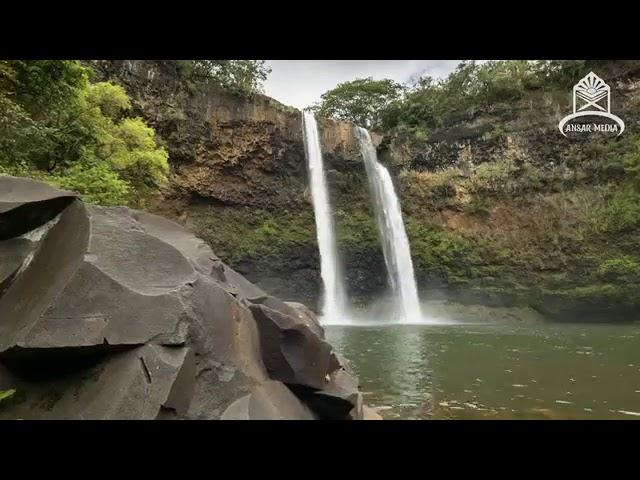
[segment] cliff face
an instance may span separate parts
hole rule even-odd
[[[194,85],[181,72],[179,63],[168,61],[93,61],[93,67],[99,71],[99,78],[113,80],[124,85],[132,97],[136,111],[155,127],[168,146],[174,172],[170,188],[172,197],[201,198],[227,206],[276,207],[299,207],[303,204],[306,173],[300,111],[283,105],[268,97],[261,95],[244,98],[202,84]],[[357,161],[359,155],[351,124],[324,120],[322,124],[322,139],[327,157],[340,170],[346,161]]]
[[[638,239],[640,231],[640,201],[629,164],[638,158],[639,91],[638,71],[627,71],[606,78],[612,88],[612,111],[624,119],[627,129],[621,137],[613,138],[598,134],[564,137],[558,130],[558,121],[572,110],[570,91],[557,93],[534,91],[520,101],[469,112],[428,133],[422,139],[396,132],[386,137],[380,148],[381,156],[394,166],[398,178],[419,284],[433,296],[440,290],[450,298],[469,303],[530,306],[557,321],[627,321],[637,318],[640,309]]]
[[[235,266],[240,272],[272,293],[315,306],[320,286],[319,266],[312,206],[308,187],[300,111],[283,105],[268,97],[260,95],[244,98],[201,84],[193,84],[182,72],[178,61],[91,61],[99,80],[108,79],[124,86],[132,99],[134,110],[153,126],[168,148],[172,170],[169,184],[148,206],[149,210],[175,219],[208,241],[216,252]],[[352,124],[324,119],[319,122],[324,152],[332,183],[346,184],[347,179],[362,177],[363,170]]]
[[[622,196],[627,175],[621,160],[634,151],[640,106],[636,76],[627,73],[612,81],[614,109],[627,122],[627,131],[620,139],[606,140],[596,137],[566,139],[557,132],[557,121],[570,110],[570,94],[553,96],[537,91],[513,105],[497,105],[482,111],[469,111],[423,137],[397,132],[374,136],[381,160],[390,166],[400,193],[418,281],[425,298],[443,297],[472,304],[530,306],[557,320],[630,319],[639,309],[640,264],[637,223],[610,221],[629,205]],[[125,85],[138,112],[155,127],[169,150],[172,169],[171,182],[148,207],[152,211],[173,218],[205,239],[219,256],[253,282],[274,295],[316,306],[321,283],[313,213],[308,187],[300,113],[265,96],[237,97],[191,81],[183,75],[178,61],[94,61],[99,76]],[[350,123],[319,119],[319,123],[333,204],[336,210],[337,232],[351,296],[360,301],[379,295],[386,290],[384,267],[358,147]]]

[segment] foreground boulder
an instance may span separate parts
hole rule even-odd
[[[252,393],[237,400],[229,406],[222,416],[223,420],[280,420],[284,419],[305,420],[312,420],[317,418],[312,411],[297,398],[284,384],[274,381],[268,381],[256,388]]]
[[[156,216],[123,208],[108,208],[86,205],[70,194],[31,180],[0,176],[0,389],[16,389],[16,393],[0,404],[0,418],[77,419],[361,419],[367,416],[355,378],[343,368],[340,359],[324,339],[324,331],[313,314],[301,304],[289,304],[271,297],[220,261],[205,243],[175,223]]]
[[[296,317],[274,310],[263,305],[252,305],[251,309],[258,325],[262,355],[267,370],[271,377],[291,385],[306,386],[315,389],[322,389],[327,382],[327,376],[329,372],[331,348],[329,344],[316,335]]]

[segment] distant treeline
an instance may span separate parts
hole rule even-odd
[[[428,76],[421,77],[409,84],[400,84],[391,80],[358,79],[343,83],[322,95],[322,101],[313,107],[318,115],[351,121],[370,128],[385,130],[399,127],[410,130],[420,131],[444,126],[449,119],[464,111],[507,103],[512,104],[523,98],[529,92],[540,90],[550,91],[554,90],[567,91],[580,77],[593,70],[609,79],[632,72],[640,71],[640,61],[576,60],[551,60],[537,61],[516,60],[512,61],[491,61],[480,63],[473,61],[463,61],[446,79],[436,80]]]

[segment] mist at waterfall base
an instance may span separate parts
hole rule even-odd
[[[388,294],[378,295],[375,299],[366,301],[366,305],[355,306],[348,305],[344,316],[339,318],[331,318],[327,316],[319,315],[319,320],[323,326],[368,327],[400,326],[423,325],[428,326],[457,325],[491,323],[486,320],[487,316],[471,315],[467,312],[460,314],[446,302],[424,301],[420,303],[421,316],[408,319],[399,316],[394,294]]]
[[[305,149],[316,226],[323,287],[323,294],[319,319],[325,325],[433,324],[452,323],[446,320],[423,315],[417,291],[409,244],[404,225],[400,203],[388,170],[378,162],[376,149],[366,129],[356,127],[355,134],[359,142],[370,189],[391,292],[390,297],[380,298],[365,310],[349,307],[338,250],[329,192],[321,147],[319,128],[312,112],[305,111],[302,118]]]

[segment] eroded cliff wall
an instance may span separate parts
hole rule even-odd
[[[627,132],[619,139],[592,137],[565,139],[557,130],[557,121],[570,110],[571,93],[532,92],[518,102],[471,110],[426,133],[394,131],[375,136],[381,160],[390,166],[400,193],[419,286],[425,299],[446,298],[466,303],[502,306],[529,306],[556,320],[627,320],[635,317],[640,307],[640,248],[635,197],[626,195],[624,161],[638,146],[639,86],[637,72],[625,71],[611,76],[615,112],[627,122]],[[219,256],[255,283],[274,295],[316,306],[321,283],[313,213],[308,190],[300,112],[261,95],[244,99],[192,81],[182,75],[178,61],[98,61],[92,62],[99,76],[125,85],[138,112],[155,127],[169,149],[172,169],[171,182],[148,207],[153,211],[175,219],[205,239]],[[350,123],[319,120],[332,200],[335,206],[339,245],[352,298],[363,302],[386,291],[384,267],[362,164]]]
[[[213,249],[250,279],[275,294],[315,306],[320,286],[319,261],[315,237],[315,228],[308,184],[300,112],[261,94],[249,98],[230,94],[215,87],[192,83],[182,72],[179,61],[91,61],[99,80],[107,79],[123,85],[131,97],[135,111],[153,126],[169,150],[172,171],[169,184],[147,207],[152,211],[172,218],[195,231],[212,245]],[[363,190],[363,170],[352,124],[323,119],[319,123],[323,148],[333,192]]]

